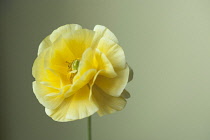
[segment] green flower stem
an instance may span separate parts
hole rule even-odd
[[[91,117],[92,116],[88,117],[88,140],[92,140],[91,129]]]

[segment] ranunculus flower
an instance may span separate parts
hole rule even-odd
[[[96,112],[101,116],[121,110],[125,107],[126,103],[125,98],[129,96],[129,93],[124,90],[129,78],[129,68],[126,62],[124,52],[118,44],[118,41],[114,34],[107,28],[99,25],[95,26],[94,30],[82,29],[81,25],[74,24],[70,24],[58,28],[43,40],[39,46],[38,55],[33,65],[32,72],[35,79],[33,83],[33,90],[38,100],[45,108],[46,114],[56,121],[66,122],[84,118],[90,116]]]

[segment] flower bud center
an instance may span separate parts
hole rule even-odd
[[[68,62],[68,72],[67,77],[70,81],[71,85],[73,83],[73,79],[74,77],[77,73],[79,66],[80,61],[81,60],[77,59],[75,60],[74,60],[70,62],[66,61],[67,64]]]
[[[78,70],[79,64],[80,61],[76,59],[76,60],[73,61],[71,66],[72,70]]]

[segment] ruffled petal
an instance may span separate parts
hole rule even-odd
[[[105,93],[105,92],[95,85],[94,85],[92,89],[92,96],[93,100],[97,105],[99,109],[97,113],[101,116],[108,114],[114,113],[114,112],[122,110],[125,106],[126,105],[126,101],[123,97],[119,96],[121,97],[114,97]]]
[[[89,83],[94,76],[97,72],[96,69],[90,69],[82,75],[79,79],[74,82],[70,89],[66,92],[65,97],[69,97],[72,93],[78,90]]]
[[[57,89],[50,87],[48,87],[38,82],[34,81],[33,84],[33,91],[35,94],[35,95],[40,103],[47,108],[51,109],[55,109],[56,108],[63,102],[64,98],[63,94]]]
[[[102,52],[104,53],[111,63],[116,70],[120,70],[125,68],[126,64],[125,55],[123,49],[117,44],[113,41],[106,38],[102,38],[99,42],[97,48],[98,49]]]
[[[92,48],[88,48],[83,55],[82,59],[81,59],[79,67],[78,72],[74,78],[72,88],[71,87],[70,92],[73,92],[79,89],[90,82],[96,74],[98,70],[99,72],[100,70],[100,75],[102,75],[106,77],[113,78],[117,76],[117,75],[113,68],[111,64],[105,55],[98,50],[93,50]]]
[[[62,26],[52,32],[50,36],[50,41],[53,42],[57,40],[55,39],[57,39],[62,35],[67,33],[71,33],[76,30],[82,29],[82,27],[80,25],[76,24],[68,24],[63,26]]]
[[[113,78],[117,76],[117,75],[111,63],[104,53],[103,53],[97,49],[95,51],[95,58],[97,62],[98,66],[98,70],[102,70],[100,73],[100,75],[102,75],[109,78]]]
[[[80,59],[85,50],[91,46],[95,32],[87,29],[81,29],[79,30],[75,30],[73,34],[71,33],[68,34],[68,33],[62,36],[67,45],[67,46],[74,55],[74,56],[76,59]]]
[[[95,53],[93,49],[91,48],[87,48],[83,54],[79,64],[78,72],[74,79],[74,82],[79,79],[82,75],[90,69],[97,69],[97,62],[95,58]]]
[[[46,57],[47,58],[51,55],[50,52],[50,48],[46,48],[36,59],[33,65],[32,70],[32,74],[36,80],[37,81],[41,82],[44,81],[59,81],[60,78],[58,74],[50,69],[50,68],[46,66],[47,61]]]
[[[62,26],[52,32],[51,35],[47,36],[40,44],[38,50],[38,55],[45,49],[52,46],[52,43],[58,39],[62,34],[65,34],[71,32],[69,33],[73,33],[73,31],[78,30],[83,28],[80,25],[76,24],[68,24],[63,26]]]
[[[106,38],[115,42],[116,43],[118,43],[118,40],[114,34],[114,33],[111,32],[107,27],[100,25],[96,25],[94,28],[94,30],[96,33],[94,37],[94,39],[93,46],[97,46],[99,40],[104,37],[105,38]]]
[[[87,71],[90,69],[103,70],[100,74],[110,78],[113,78],[117,76],[117,75],[112,65],[105,55],[97,49],[88,48],[84,53],[80,62],[79,69],[78,68],[78,73],[75,78],[74,81],[76,81],[82,75]]]
[[[127,90],[123,90],[122,94],[121,92],[121,97],[125,98],[126,99],[130,98],[130,94]]]
[[[53,44],[53,47],[49,48],[49,50],[46,54],[45,61],[45,67],[47,67],[55,71],[64,75],[67,75],[68,71],[68,66],[71,61],[75,59],[74,55],[69,49],[65,41],[60,37],[60,38],[56,40]]]
[[[45,109],[46,114],[52,118],[52,119],[56,121],[61,122],[74,121],[70,119],[67,119],[66,117],[67,111],[69,107],[69,103],[70,99],[67,100],[66,98],[62,103],[59,108],[53,110],[46,108]]]
[[[47,48],[52,46],[52,44],[49,38],[49,36],[47,36],[40,44],[38,50],[38,56],[42,51],[43,53],[43,49],[44,50]]]
[[[46,49],[42,52],[44,53],[42,53],[35,59],[32,69],[32,73],[33,77],[37,80],[39,80],[43,79],[43,75],[45,75],[45,68],[44,66],[45,62],[45,58],[46,54],[49,49],[49,48]]]
[[[90,81],[94,76],[97,72],[97,67],[94,56],[94,51],[90,48],[88,48],[83,54],[83,55],[79,64],[79,66],[78,71],[73,80],[73,84],[70,90],[68,91],[70,92],[74,92],[78,90],[82,87],[89,83]],[[68,96],[68,95],[69,94],[65,95]]]
[[[86,85],[85,87],[81,88],[79,91],[70,97],[65,99],[59,107],[53,110],[47,109],[46,110],[47,115],[49,115],[54,120],[62,122],[71,121],[79,119],[82,119],[91,115],[95,113],[98,109],[98,107],[90,100],[89,99],[90,90],[89,89]]]
[[[133,70],[129,65],[129,77],[128,81],[129,83],[132,79],[133,81],[133,76],[134,74]]]
[[[108,94],[116,97],[120,96],[126,85],[128,81],[129,71],[129,67],[127,66],[124,70],[118,71],[117,72],[117,77],[113,78],[109,78],[99,75],[96,80],[95,83],[98,87],[102,89],[104,92]]]

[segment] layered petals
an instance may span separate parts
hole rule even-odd
[[[46,113],[53,119],[57,121],[63,122],[76,120],[78,119],[82,119],[91,115],[98,111],[98,108],[94,102],[90,99],[89,98],[89,93],[90,95],[89,88],[86,86],[76,92],[75,94],[70,97],[66,98],[59,107],[53,110],[49,109],[46,109]]]
[[[62,26],[55,30],[54,30],[50,36],[50,41],[52,42],[56,41],[56,39],[60,37],[60,36],[65,34],[68,33],[72,33],[76,30],[82,29],[82,27],[80,25],[76,24],[68,24],[63,26]]]
[[[62,35],[68,33],[72,33],[76,30],[82,29],[82,27],[80,25],[76,24],[69,24],[62,26],[52,32],[51,35],[47,36],[40,44],[38,50],[38,55],[45,49],[52,46],[52,43],[58,38]]]
[[[125,68],[126,66],[125,56],[124,52],[120,46],[113,41],[106,38],[101,38],[101,39],[98,44],[97,47],[100,51],[104,53],[111,63],[116,70],[120,70]]]
[[[80,64],[77,75],[75,76],[72,87],[70,92],[71,92],[75,91],[87,84],[91,81],[98,71],[100,71],[100,75],[102,75],[109,78],[113,78],[117,76],[117,74],[112,66],[110,62],[104,54],[98,50],[93,50],[92,48],[88,48],[84,53],[82,58],[80,62]]]
[[[41,104],[50,109],[54,109],[56,108],[63,102],[64,98],[63,94],[57,89],[52,87],[48,87],[44,85],[39,82],[34,81],[33,84],[33,90],[37,98]]]
[[[81,25],[73,24],[69,24],[62,26],[55,30],[40,43],[38,51],[38,55],[32,67],[32,74],[36,80],[33,83],[33,91],[37,99],[45,108],[46,114],[56,121],[63,122],[72,121],[85,118],[97,112],[101,116],[122,110],[126,104],[126,99],[130,97],[130,95],[125,89],[127,83],[132,80],[133,74],[132,70],[126,62],[123,49],[118,45],[118,41],[115,35],[106,27],[99,25],[95,26],[94,30],[82,29]]]
[[[38,50],[38,55],[42,52],[47,48],[52,46],[52,42],[50,40],[50,36],[47,36],[40,44]]]
[[[117,43],[119,43],[117,38],[114,34],[114,33],[111,32],[107,27],[100,25],[96,25],[93,30],[94,31],[96,32],[94,39],[94,41],[95,41],[93,45],[97,46],[98,40],[99,42],[102,37],[103,39],[103,37],[113,41]]]
[[[129,72],[129,67],[127,66],[126,68],[122,70],[117,72],[117,77],[113,78],[108,78],[104,76],[99,75],[96,80],[95,83],[99,88],[100,88],[106,93],[113,96],[119,97],[123,91],[126,85],[127,85]]]
[[[114,113],[114,112],[122,110],[125,106],[126,104],[126,100],[122,97],[114,97],[105,93],[105,92],[98,87],[99,86],[94,85],[92,89],[92,97],[95,104],[97,105],[99,109],[97,113],[101,116],[108,114]]]
[[[95,34],[96,33],[92,31],[87,29],[80,29],[82,30],[77,30],[73,33],[68,33],[64,35],[63,34],[63,38],[71,52],[75,55],[74,56],[76,59],[80,59],[82,56],[85,50],[90,47],[93,41],[93,39]]]

